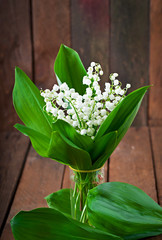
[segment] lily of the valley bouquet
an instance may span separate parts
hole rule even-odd
[[[15,127],[21,132],[29,137],[35,150],[41,156],[50,158],[70,167],[72,172],[73,188],[60,190],[46,197],[49,208],[41,208],[26,212],[19,212],[11,221],[12,230],[16,240],[65,239],[85,239],[97,240],[108,239],[138,239],[150,236],[162,234],[162,208],[145,193],[138,188],[129,184],[117,182],[104,183],[97,185],[103,181],[102,168],[127,131],[135,117],[141,104],[143,98],[149,86],[142,87],[132,92],[126,96],[128,89],[132,86],[128,83],[124,88],[118,78],[118,73],[110,74],[110,81],[105,83],[104,91],[102,92],[99,84],[100,78],[103,73],[101,65],[92,61],[87,71],[86,71],[77,53],[73,50],[61,44],[60,49],[55,62],[54,69],[58,83],[53,86],[52,90],[39,90],[21,69],[16,68],[15,84],[13,94],[13,102],[17,113],[25,125],[16,124]]]

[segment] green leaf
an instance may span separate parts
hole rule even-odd
[[[65,215],[69,217],[71,217],[71,206],[70,195],[70,191],[74,191],[71,189],[62,189],[58,191],[51,194],[46,197],[45,198],[49,207],[57,210]],[[79,204],[78,206],[77,213],[79,213],[77,217],[77,219],[80,219],[80,213]]]
[[[88,198],[88,210],[89,220],[91,224],[100,229],[108,232],[122,237],[125,239],[138,239],[150,236],[158,235],[162,233],[162,208],[153,200],[145,193],[140,189],[132,185],[125,183],[115,182],[111,182],[102,184],[89,191]]]
[[[117,131],[106,134],[106,135],[103,136],[98,140],[94,142],[93,147],[91,150],[90,154],[93,162],[93,169],[96,169],[102,167],[106,161],[110,156],[114,149],[115,143],[116,145],[117,135]]]
[[[33,147],[40,156],[44,157],[48,157],[47,154],[47,150],[49,146],[50,140],[47,136],[44,135],[39,132],[27,127],[20,124],[16,124],[14,127],[25,135],[29,137],[31,141]]]
[[[70,189],[62,189],[58,191],[50,194],[51,195],[46,196],[45,198],[49,207],[57,210],[66,215],[70,217],[71,216],[71,212],[70,197]]]
[[[91,160],[89,153],[77,147],[71,145],[64,141],[64,140],[58,132],[53,132],[51,136],[51,139],[48,151],[48,156],[53,159],[59,162],[70,166],[75,169],[86,170],[90,169],[92,165]]]
[[[74,127],[73,127],[68,123],[62,120],[58,120],[54,123],[53,124],[53,129],[54,131],[58,131],[60,134],[64,139],[65,141],[65,138],[69,139],[71,142],[80,148],[86,150],[93,144],[93,140],[89,137],[88,136],[84,136],[80,134],[76,131]]]
[[[70,88],[74,88],[79,94],[83,95],[85,92],[86,87],[82,82],[83,78],[86,74],[86,71],[77,52],[70,48],[62,44],[60,47],[58,54],[56,58],[54,66],[54,70],[58,80],[58,83],[61,83],[66,82],[69,87]]]
[[[139,102],[132,112],[127,118],[125,121],[118,130],[117,140],[115,146],[114,144],[114,149],[115,149],[121,140],[124,136],[131,125],[133,121],[135,116],[137,113],[140,106],[141,102]]]
[[[71,220],[56,210],[48,208],[40,208],[27,212],[19,212],[11,221],[11,226],[12,230],[15,240],[53,240],[53,239],[60,240],[77,240],[75,239],[82,240],[111,240],[120,239],[119,237],[103,232],[94,228],[71,219]]]
[[[143,98],[147,90],[150,86],[146,86],[138,89],[134,91],[124,98],[120,104],[111,112],[100,127],[96,135],[95,139],[99,139],[99,138],[107,133],[114,131],[118,131],[118,130],[124,123],[131,114],[134,113],[132,117],[132,122],[135,117],[137,113]],[[129,124],[127,128],[128,129],[129,128]],[[137,109],[136,110],[136,111],[133,110]]]
[[[50,137],[52,131],[52,127],[51,120],[45,111],[43,111],[43,107],[45,104],[43,99],[40,94],[39,90],[23,71],[20,68],[16,67],[15,70],[15,83],[13,91],[13,103],[16,111],[21,120],[23,121],[26,126],[43,134],[48,137]]]
[[[92,152],[95,153],[95,149],[100,148],[99,146],[101,145],[101,151],[103,154],[96,162],[92,161],[94,162],[93,167],[94,169],[97,168],[101,167],[110,156],[117,146],[126,133],[128,129],[132,123],[134,119],[134,117],[138,111],[138,110],[140,106],[141,102],[140,101],[131,113],[127,118],[125,121],[116,132],[116,138],[108,138],[108,141],[105,141],[108,136],[108,134],[112,134],[110,133],[106,134],[101,137],[96,141],[95,140],[96,146],[93,146]],[[93,158],[91,155],[91,158],[93,159]],[[91,154],[90,152],[90,156]]]

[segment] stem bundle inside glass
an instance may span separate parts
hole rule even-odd
[[[87,206],[87,199],[88,191],[91,189],[104,182],[104,169],[102,166],[102,168],[98,170],[88,171],[87,172],[77,171],[70,169],[71,192],[71,197],[70,195],[71,201],[71,216],[79,221],[84,223],[88,223]]]

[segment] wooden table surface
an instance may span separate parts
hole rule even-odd
[[[43,158],[37,155],[37,154],[31,145],[28,138],[17,132],[4,132],[1,137],[1,153],[2,153],[0,162],[1,176],[1,183],[0,190],[1,194],[0,199],[0,214],[1,236],[1,240],[9,240],[14,239],[11,232],[10,221],[15,214],[22,210],[29,210],[40,207],[47,207],[44,197],[51,193],[63,188],[69,187],[68,171],[67,167],[49,159]],[[162,127],[154,127],[150,128],[146,127],[141,127],[139,128],[131,127],[128,132],[110,158],[107,170],[107,181],[118,181],[130,183],[142,189],[151,197],[160,204],[162,204],[162,159],[162,149],[161,145],[162,141]],[[161,240],[162,236],[150,238]]]

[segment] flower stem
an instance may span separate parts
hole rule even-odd
[[[69,102],[72,106],[77,116],[78,121],[81,129],[82,126],[82,123],[81,122],[77,111],[73,104],[69,99],[65,97],[66,100],[69,101]]]

